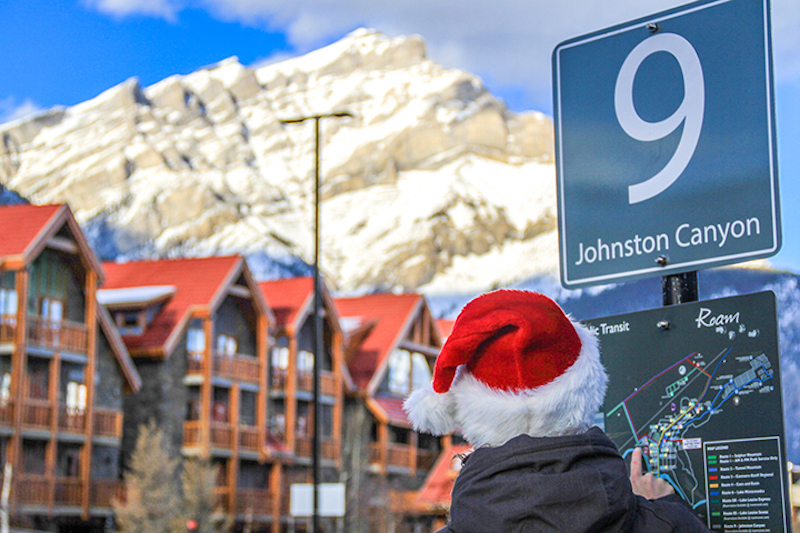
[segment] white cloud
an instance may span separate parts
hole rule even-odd
[[[390,35],[421,34],[428,44],[430,57],[449,67],[460,67],[482,76],[495,93],[500,88],[516,88],[527,95],[528,104],[547,111],[550,107],[551,53],[557,44],[566,39],[682,5],[681,0],[647,0],[621,0],[613,2],[595,0],[499,0],[490,3],[483,0],[406,0],[399,2],[380,2],[373,0],[308,0],[298,1],[276,0],[201,0],[196,6],[203,6],[219,19],[282,31],[298,53],[326,44],[361,26],[371,27]],[[800,3],[795,0],[772,0],[775,70],[778,81],[800,82],[800,57],[796,52],[800,44]],[[147,13],[158,16],[174,16],[181,8],[180,0],[85,0],[103,10],[121,15],[126,13]]]
[[[42,111],[43,109],[30,99],[26,99],[19,104],[14,96],[10,96],[0,101],[0,124],[26,117],[35,113]]]
[[[90,8],[115,17],[123,17],[131,15],[142,15],[158,17],[171,21],[177,20],[177,14],[185,7],[180,0],[83,0],[84,5]]]

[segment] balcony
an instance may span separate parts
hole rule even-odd
[[[7,426],[13,425],[14,415],[14,400],[10,398],[5,400],[0,400],[0,425]]]
[[[85,354],[88,350],[88,330],[87,325],[68,321],[55,322],[36,316],[28,316],[27,340],[29,344],[56,351],[61,350]]]
[[[125,502],[127,498],[126,486],[123,482],[115,480],[92,480],[90,488],[90,507],[109,508],[113,506],[114,501],[121,502]]]
[[[210,422],[210,443],[213,448],[231,449],[233,444],[233,429],[231,424],[216,422]],[[199,421],[186,421],[184,424],[184,440],[183,445],[187,447],[195,447],[203,444],[201,436]]]
[[[259,381],[259,362],[257,358],[252,356],[238,354],[230,356],[215,354],[212,357],[212,375],[234,380],[254,383]],[[190,352],[188,358],[188,362],[187,375],[202,375],[202,370],[203,352]]]
[[[15,315],[0,315],[0,344],[15,342],[16,338],[17,323]]]
[[[320,455],[322,459],[331,460],[335,460],[339,459],[338,446],[336,442],[332,440],[321,439],[320,444]],[[304,457],[311,457],[313,450],[313,438],[298,438],[295,439],[295,451],[296,455]]]
[[[236,513],[246,515],[267,516],[272,514],[273,498],[270,491],[263,489],[250,489],[240,488],[237,491],[236,504]]]
[[[259,441],[258,427],[252,426],[240,425],[239,430],[239,445],[241,450],[254,452],[258,452],[261,448]]]
[[[415,449],[411,446],[406,444],[389,443],[386,450],[386,466],[390,467],[410,469],[412,464],[412,452]],[[380,443],[374,442],[370,444],[370,464],[381,465],[381,448]],[[422,454],[424,463],[430,460],[426,452],[417,451],[417,454]],[[418,456],[415,466],[421,469],[420,462],[420,457]],[[434,456],[433,461],[436,461]]]
[[[93,436],[112,438],[121,438],[122,434],[123,418],[123,412],[98,409],[93,410]]]
[[[81,506],[81,498],[83,483],[79,478],[67,477],[59,477],[53,478],[45,475],[23,474],[16,478],[14,485],[14,493],[17,505],[50,506],[51,500],[55,506],[62,506],[77,507]]]
[[[22,426],[29,429],[33,429],[49,431],[52,425],[52,419],[54,408],[53,404],[49,400],[43,399],[24,398],[22,401]]]
[[[67,407],[66,405],[59,405],[59,417],[58,426],[59,430],[68,433],[76,433],[80,434],[84,432],[86,427],[86,415],[85,411]]]
[[[337,392],[337,385],[335,373],[322,371],[320,374],[320,394],[323,396],[335,397]],[[288,369],[273,368],[270,386],[273,391],[280,391],[285,392],[288,384]],[[309,371],[299,371],[297,375],[297,391],[312,394],[313,392],[313,372]]]

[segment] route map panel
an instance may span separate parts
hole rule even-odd
[[[642,447],[649,470],[668,481],[714,532],[789,532],[790,514],[779,362],[775,296],[771,291],[583,321],[599,335],[603,363],[610,377],[605,402],[597,420],[627,460],[635,447]]]

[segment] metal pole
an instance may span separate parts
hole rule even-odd
[[[319,414],[320,359],[323,353],[321,303],[320,256],[320,174],[319,170],[320,162],[320,116],[315,116],[315,189],[314,200],[315,204],[314,257],[314,318],[313,322],[314,342],[313,387],[313,442],[312,446],[313,464],[313,509],[312,532],[317,533],[319,529],[319,493],[320,471],[320,418]]]
[[[320,443],[321,414],[319,409],[320,383],[320,366],[324,351],[322,311],[322,288],[320,270],[320,237],[321,233],[320,200],[320,119],[332,117],[338,118],[353,117],[351,113],[345,111],[328,114],[320,114],[290,119],[282,120],[282,124],[289,124],[300,123],[313,118],[315,125],[315,154],[314,177],[314,273],[313,327],[314,345],[313,376],[313,429],[312,452],[313,500],[312,533],[319,533],[319,485],[321,476],[320,467]]]
[[[696,270],[679,274],[664,276],[661,278],[663,306],[665,306],[698,301],[699,297],[698,292],[698,278]]]

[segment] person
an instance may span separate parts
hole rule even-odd
[[[589,329],[568,317],[554,301],[544,295],[526,291],[499,290],[476,297],[462,309],[435,363],[432,384],[411,394],[403,405],[416,430],[444,436],[458,429],[475,450],[466,457],[454,485],[448,523],[439,533],[557,532],[704,533],[709,531],[666,481],[642,471],[643,455],[638,447],[632,454],[630,475],[618,449],[602,430],[591,425],[604,399],[608,377],[601,363],[597,338]]]

